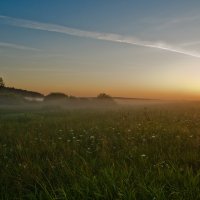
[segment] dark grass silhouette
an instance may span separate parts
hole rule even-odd
[[[124,199],[200,199],[200,145],[200,104],[193,104],[169,106],[164,105],[152,106],[145,108],[121,108],[114,110],[102,109],[60,110],[22,110],[0,109],[0,193],[1,199]]]

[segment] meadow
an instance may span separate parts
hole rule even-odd
[[[100,199],[153,200],[178,199],[195,200],[200,198],[200,103],[187,103],[174,105],[155,105],[132,107],[123,107],[108,109],[20,109],[0,108],[0,199],[56,200],[75,199]]]

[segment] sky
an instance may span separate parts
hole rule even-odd
[[[81,96],[95,96],[103,91],[113,96],[118,96],[148,98],[177,99],[200,99],[200,12],[200,1],[194,0],[176,0],[172,1],[156,0],[86,0],[0,0],[0,74],[3,78],[7,86],[37,91],[46,94],[50,92],[63,92],[70,95]]]

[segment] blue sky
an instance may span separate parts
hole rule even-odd
[[[22,0],[18,1],[10,0],[1,0],[0,5],[0,72],[9,86],[12,86],[35,90],[45,93],[52,91],[60,91],[79,96],[92,96],[102,92],[106,92],[114,96],[169,97],[199,98],[200,90],[200,81],[198,77],[200,73],[200,16],[199,12],[200,6],[200,1],[157,1],[112,0],[108,1],[75,0],[71,1],[65,0]]]

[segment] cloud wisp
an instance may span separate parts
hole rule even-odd
[[[0,15],[0,21],[4,23],[9,25],[14,26],[31,29],[38,30],[53,32],[55,32],[73,36],[89,38],[113,42],[122,43],[126,44],[152,48],[163,50],[174,53],[181,54],[197,58],[200,58],[200,53],[191,51],[188,51],[178,47],[164,43],[148,41],[142,40],[138,38],[134,37],[129,37],[117,34],[88,31],[77,29],[59,25],[47,23],[43,23],[29,20],[19,19]]]
[[[29,47],[16,44],[10,43],[0,42],[0,47],[11,48],[19,50],[24,50],[37,51],[41,51],[38,49]]]
[[[181,46],[184,47],[193,46],[200,45],[200,41],[192,41],[194,42],[190,42],[182,43]]]
[[[195,21],[199,22],[200,18],[200,15],[193,15],[195,16],[190,16],[177,18],[173,19],[169,19],[166,21],[161,23],[161,25],[159,25],[156,29],[160,30],[161,29],[173,28],[173,26],[181,25],[182,23],[182,25],[186,23],[188,23],[188,24]]]

